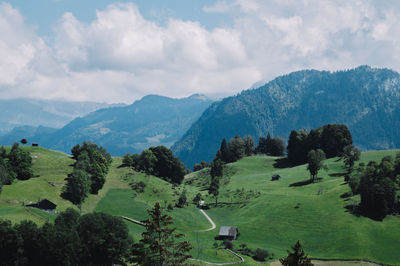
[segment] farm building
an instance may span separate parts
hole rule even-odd
[[[217,238],[221,240],[227,239],[230,240],[236,240],[238,236],[238,231],[237,227],[231,226],[221,226],[220,229],[219,234]]]
[[[275,175],[272,176],[271,180],[274,181],[279,180],[281,178],[280,175],[275,174]]]
[[[56,204],[46,199],[42,199],[36,203],[34,203],[26,205],[28,207],[33,207],[38,208],[44,210],[54,210],[56,208]]]

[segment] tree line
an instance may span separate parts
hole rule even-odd
[[[332,158],[341,155],[345,147],[353,143],[351,134],[346,125],[340,124],[328,124],[319,128],[310,130],[310,132],[304,129],[298,131],[292,130],[288,139],[287,152],[287,156],[290,163],[294,165],[306,164],[309,151],[321,149],[325,154],[327,158]]]
[[[53,224],[48,222],[39,227],[32,221],[23,221],[17,224],[12,225],[10,221],[4,220],[0,220],[0,257],[1,265],[106,265],[123,264],[130,258],[133,241],[129,234],[127,226],[121,219],[105,213],[92,213],[81,216],[78,212],[71,208],[64,212],[60,213]]]
[[[65,179],[67,182],[63,188],[61,196],[66,199],[70,200],[74,205],[81,205],[82,203],[89,193],[93,194],[97,194],[99,190],[103,187],[109,167],[112,162],[112,158],[105,148],[91,142],[85,142],[81,145],[77,144],[71,150],[72,155],[75,160],[73,172],[67,175],[69,176]]]
[[[25,151],[19,147],[19,145],[16,141],[12,146],[9,152],[3,147],[0,147],[0,193],[1,191],[1,185],[10,185],[16,179],[21,180],[25,180],[29,179],[33,177],[32,164],[32,158],[29,152]]]
[[[348,183],[354,195],[360,194],[361,201],[359,205],[361,214],[377,220],[382,220],[387,215],[392,214],[400,210],[398,199],[396,199],[396,190],[400,184],[400,152],[395,158],[388,156],[383,157],[380,163],[371,160],[366,166],[362,162],[358,168],[355,175],[351,176]]]
[[[164,214],[160,204],[156,203],[154,207],[148,211],[149,219],[142,221],[145,228],[141,240],[135,243],[129,234],[128,226],[120,218],[104,213],[89,213],[81,216],[76,210],[69,208],[64,212],[60,213],[53,224],[48,222],[39,227],[32,221],[24,221],[13,225],[7,220],[0,220],[0,257],[1,265],[62,265],[68,266],[75,265],[126,265],[130,263],[137,265],[183,265],[187,259],[192,257],[188,254],[192,247],[189,242],[180,240],[185,236],[175,232],[172,218]]]
[[[164,146],[158,146],[154,147],[151,147],[148,149],[143,150],[141,154],[132,154],[128,153],[123,156],[123,165],[128,166],[133,168],[137,171],[142,171],[149,175],[153,175],[161,178],[171,183],[176,184],[180,184],[183,180],[186,173],[184,164],[178,158],[173,155],[172,151]]]

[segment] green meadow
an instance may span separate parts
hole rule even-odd
[[[343,181],[343,162],[335,158],[326,161],[328,171],[320,170],[318,182],[301,186],[301,182],[310,179],[305,165],[288,168],[279,168],[280,157],[252,156],[226,166],[221,181],[218,207],[214,206],[215,199],[207,194],[207,189],[210,179],[207,168],[187,175],[182,185],[174,186],[158,178],[139,173],[127,168],[121,168],[121,158],[114,158],[105,185],[98,195],[90,195],[85,201],[81,209],[82,213],[102,211],[119,216],[125,216],[138,220],[147,219],[147,210],[159,201],[162,206],[175,205],[180,194],[185,190],[189,204],[186,208],[175,208],[167,213],[173,217],[178,232],[184,233],[193,246],[192,256],[197,259],[220,263],[239,260],[225,250],[213,248],[214,238],[218,233],[219,227],[223,225],[237,226],[241,235],[233,244],[238,249],[240,244],[245,244],[252,249],[261,248],[274,255],[268,262],[273,262],[286,255],[286,250],[300,239],[306,252],[311,258],[332,259],[364,259],[386,264],[400,264],[400,216],[388,216],[381,222],[354,215],[348,210],[361,199],[357,196],[346,196],[350,189]],[[26,181],[17,181],[11,185],[4,186],[0,198],[0,217],[16,222],[26,219],[32,220],[39,224],[54,220],[56,216],[33,208],[25,208],[24,204],[46,198],[57,204],[57,210],[62,211],[69,207],[76,207],[60,197],[61,189],[65,182],[64,178],[71,172],[73,160],[66,154],[37,147],[22,147],[31,153],[33,160],[33,170],[36,177]],[[210,208],[206,211],[216,224],[218,228],[207,232],[199,232],[212,226],[191,201],[199,191]],[[383,156],[390,155],[395,156],[397,150],[363,152],[360,162],[379,161]],[[138,241],[143,230],[142,226],[126,222],[134,240]],[[146,184],[143,192],[135,192],[131,187],[136,182],[142,182]],[[256,265],[260,264],[245,256],[246,261],[243,265]],[[279,174],[282,178],[277,181],[270,181],[273,174]],[[334,265],[351,265],[338,263]],[[298,186],[289,186],[297,183]]]

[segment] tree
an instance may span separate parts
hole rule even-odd
[[[197,193],[195,197],[194,197],[192,201],[194,203],[192,204],[198,205],[202,199],[202,195],[199,193]]]
[[[253,258],[257,261],[265,261],[265,258],[268,258],[269,254],[270,253],[266,250],[262,250],[264,249],[257,248],[255,252],[254,251],[254,255]]]
[[[292,130],[290,134],[287,147],[288,159],[291,163],[296,165],[301,164],[303,164],[307,162],[307,154],[309,150],[307,146],[307,142],[308,132],[307,130],[302,130],[296,131]]]
[[[252,155],[253,154],[255,149],[254,146],[254,141],[252,137],[253,136],[247,136],[247,140],[246,138],[244,138],[245,142],[245,155],[248,156]]]
[[[383,158],[380,164],[378,164],[374,161],[370,161],[367,166],[361,174],[359,188],[361,200],[360,207],[367,216],[377,220],[382,220],[385,216],[393,211],[395,206],[396,190],[395,182],[391,179],[394,169],[393,159],[391,162],[388,158]]]
[[[0,183],[4,184],[5,185],[9,185],[13,182],[16,177],[16,173],[13,171],[12,170],[10,165],[7,160],[1,157],[0,158]]]
[[[211,165],[210,173],[211,177],[221,177],[223,174],[223,163],[220,159],[216,159],[215,161],[214,159]]]
[[[348,174],[351,174],[353,171],[354,166],[355,162],[359,160],[361,155],[361,153],[359,149],[352,145],[346,145],[348,146],[344,147],[343,152],[341,156],[344,160],[344,165],[347,170]]]
[[[132,156],[129,152],[125,154],[124,155],[122,161],[123,166],[133,166],[133,160]]]
[[[31,168],[32,164],[32,159],[29,153],[25,151],[20,148],[18,143],[16,141],[12,146],[10,152],[7,157],[8,157],[9,161],[10,169],[16,174],[16,178],[22,180],[26,180],[34,176]]]
[[[257,147],[256,148],[257,153],[266,154],[267,154],[268,150],[267,147],[268,143],[267,145],[267,139],[263,138],[265,137],[260,137],[259,139],[259,143]],[[270,138],[269,132],[268,135]]]
[[[329,124],[322,127],[322,132],[320,138],[320,145],[321,149],[325,152],[327,158],[330,158],[341,155],[345,146],[352,145],[353,141],[352,140],[352,136],[346,125],[340,124]]]
[[[229,163],[230,162],[234,162],[244,157],[246,149],[246,143],[244,139],[238,136],[236,136],[228,141],[228,146],[230,157]]]
[[[135,244],[133,250],[133,256],[131,262],[146,266],[155,265],[161,266],[166,265],[182,265],[187,259],[192,257],[188,253],[192,247],[187,241],[178,242],[180,238],[184,237],[184,234],[175,234],[176,228],[172,228],[173,222],[172,217],[164,214],[159,203],[156,203],[152,209],[148,211],[150,218],[142,222],[145,224],[146,231],[142,233],[142,238],[139,243]]]
[[[19,141],[24,145],[27,144],[28,140],[27,142],[27,139],[24,138]]]
[[[211,176],[211,182],[208,191],[209,194],[214,196],[216,201],[215,202],[215,206],[218,206],[218,202],[219,188],[219,178],[216,176]]]
[[[182,208],[187,204],[187,201],[186,190],[183,190],[179,198],[178,197],[178,201],[176,205],[177,207]]]
[[[272,156],[283,156],[284,154],[284,142],[282,138],[277,137],[275,138],[270,139],[269,144],[269,154]]]
[[[300,241],[297,241],[295,245],[293,246],[292,247],[293,252],[287,251],[289,255],[285,258],[280,258],[279,261],[280,261],[282,265],[289,266],[309,266],[313,265],[310,259],[306,256],[304,251],[301,245]]]
[[[221,143],[220,148],[217,153],[216,158],[217,158],[221,160],[226,163],[232,162],[231,161],[231,155],[225,138],[224,138]]]
[[[311,181],[314,182],[317,177],[319,170],[324,167],[323,163],[325,159],[325,153],[320,149],[316,150],[313,150],[309,151],[307,158],[308,158],[308,165],[307,170],[311,171],[310,172]]]
[[[22,241],[21,245],[22,253],[20,257],[19,256],[20,265],[41,265],[42,259],[41,261],[40,250],[38,241],[39,235],[39,231],[40,233],[38,226],[34,222],[25,220],[14,226],[18,234]]]
[[[90,213],[80,217],[78,226],[77,227],[77,231],[83,244],[82,261],[82,265],[109,265],[122,264],[130,258],[130,254],[133,243],[126,224],[119,217],[115,217],[109,214],[103,213]]]
[[[73,204],[77,205],[81,205],[86,197],[90,190],[90,180],[88,175],[85,171],[78,169],[74,169],[72,173],[67,176],[69,177],[65,178],[67,182],[63,189],[61,196],[66,199],[70,200]]]
[[[183,163],[178,158],[173,155],[172,151],[164,146],[158,146],[156,147],[150,147],[149,150],[152,151],[156,158],[157,159],[155,163],[154,174],[155,175],[175,184],[179,184],[183,181],[185,174],[185,167]]]
[[[2,265],[18,265],[18,259],[21,254],[21,249],[19,248],[21,245],[21,240],[16,230],[12,226],[10,221],[6,221],[0,220],[0,261]]]

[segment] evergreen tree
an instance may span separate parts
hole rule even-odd
[[[211,182],[208,191],[209,194],[214,196],[215,198],[215,206],[218,206],[218,202],[219,188],[219,178],[216,176],[211,176]]]
[[[293,252],[289,251],[287,251],[289,255],[285,258],[280,258],[279,260],[283,266],[309,266],[313,265],[310,259],[306,256],[304,251],[301,245],[300,241],[297,241],[295,245],[293,246],[292,247]]]
[[[253,136],[247,136],[247,138],[245,140],[245,155],[248,156],[252,155],[253,154],[255,149],[254,146],[254,141],[252,137]]]
[[[134,244],[132,262],[139,265],[148,266],[178,265],[182,265],[191,257],[188,253],[192,247],[187,241],[178,242],[184,235],[175,233],[176,228],[171,227],[173,224],[172,217],[167,215],[163,214],[160,204],[156,203],[153,209],[147,211],[150,217],[150,218],[144,222],[146,229],[146,231],[142,233],[142,238],[139,243]]]
[[[221,177],[223,174],[223,162],[219,159],[214,159],[211,165],[210,173],[211,177]]]
[[[224,138],[221,143],[220,149],[218,151],[216,157],[217,158],[221,160],[226,163],[232,162],[231,161],[231,155],[225,138]]]

